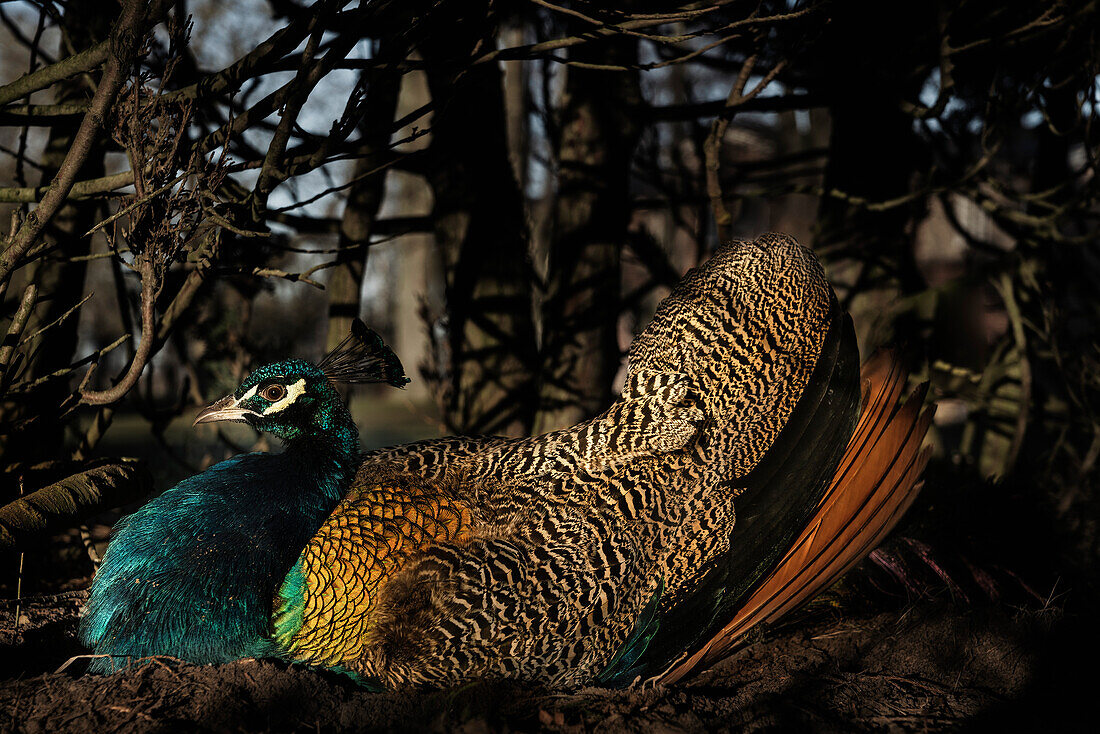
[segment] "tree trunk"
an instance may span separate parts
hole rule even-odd
[[[873,211],[866,206],[905,196],[913,190],[916,176],[927,171],[927,160],[914,127],[914,118],[902,109],[902,101],[914,99],[927,79],[914,73],[914,68],[931,67],[938,53],[934,45],[898,47],[895,39],[912,33],[921,38],[937,38],[935,5],[917,5],[893,12],[867,0],[858,0],[837,10],[837,15],[821,39],[818,54],[823,63],[815,74],[819,88],[829,99],[830,138],[824,185],[826,193],[819,203],[816,244],[819,249],[841,246],[860,255],[859,261],[886,264],[895,283],[904,292],[914,292],[924,286],[913,259],[910,225],[915,215],[922,217],[927,207],[923,201]],[[882,31],[871,35],[865,30],[873,23]]]
[[[359,125],[362,141],[370,146],[370,152],[357,160],[352,175],[355,182],[349,187],[339,233],[337,263],[327,285],[329,296],[327,349],[332,349],[349,334],[351,322],[360,314],[360,296],[372,229],[384,197],[386,174],[385,170],[369,173],[384,164],[390,150],[391,129],[395,114],[401,85],[402,72],[392,69],[374,69],[363,72],[367,85],[364,116]],[[404,44],[382,41],[375,58],[387,60],[399,60],[405,57],[407,49]]]
[[[575,423],[602,411],[612,398],[612,384],[621,362],[617,333],[620,307],[620,252],[627,240],[630,215],[629,181],[631,160],[640,132],[637,113],[641,98],[637,72],[598,71],[572,66],[567,71],[561,138],[558,144],[559,177],[548,256],[547,289],[542,316],[542,367],[539,414],[535,429],[540,432]],[[636,65],[638,44],[634,38],[619,37],[603,43],[582,45],[570,58],[596,63]]]
[[[430,180],[434,194],[434,231],[444,267],[448,326],[446,363],[441,366],[444,397],[444,419],[449,429],[461,433],[527,433],[531,428],[535,404],[535,334],[532,313],[532,281],[523,203],[509,160],[501,72],[496,64],[479,64],[458,75],[459,60],[470,57],[478,43],[491,43],[492,22],[488,22],[488,3],[476,3],[477,7],[449,5],[433,10],[433,30],[421,49],[429,64],[428,82],[435,108],[432,130]]]
[[[876,203],[904,196],[912,190],[914,172],[922,171],[919,146],[913,130],[912,118],[897,108],[896,100],[885,100],[869,94],[868,98],[842,100],[832,108],[832,129],[824,187],[826,192],[840,192],[845,197]],[[851,203],[843,198],[827,196],[822,199],[818,215],[818,233],[815,244],[820,250],[842,245],[845,252],[855,254],[865,267],[872,263],[888,263],[891,278],[904,294],[923,290],[924,284],[913,257],[912,221],[926,209],[924,202],[915,202],[880,210],[871,210],[860,203]]]
[[[506,61],[502,63],[504,80],[504,96],[509,154],[520,193],[525,196],[528,179],[528,154],[530,143],[528,120],[526,61]],[[520,46],[525,42],[524,26],[518,22],[501,30],[501,43],[505,46]]]
[[[904,198],[921,186],[931,164],[915,130],[913,117],[902,109],[902,101],[916,98],[926,78],[914,73],[914,68],[933,68],[937,51],[933,44],[898,47],[894,39],[911,33],[915,38],[937,38],[935,4],[917,5],[889,13],[883,6],[863,0],[840,8],[821,42],[819,56],[823,61],[816,83],[829,99],[831,130],[824,184],[815,230],[814,247],[830,269],[843,305],[852,310],[876,314],[896,300],[898,294],[910,295],[921,291],[927,286],[914,260],[915,223],[927,213],[926,196],[884,208],[867,206]],[[893,333],[858,333],[862,346],[884,344],[898,334],[920,334],[914,313],[907,313],[892,322]],[[882,319],[868,318],[861,323],[883,327]],[[868,23],[875,23],[882,32],[867,34]],[[859,294],[861,301],[854,304],[852,299]]]

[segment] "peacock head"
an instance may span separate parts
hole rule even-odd
[[[352,334],[316,365],[296,358],[266,365],[253,371],[233,393],[204,408],[195,419],[194,424],[224,421],[248,423],[258,430],[269,432],[289,442],[304,436],[323,436],[355,428],[343,400],[334,387],[334,383],[387,383],[401,388],[409,382],[397,357],[378,335],[356,319],[352,326]]]

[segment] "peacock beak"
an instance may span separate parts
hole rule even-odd
[[[193,422],[193,426],[203,423],[223,421],[245,422],[249,417],[260,417],[259,413],[251,410],[240,408],[238,399],[232,394],[213,403],[202,410]]]

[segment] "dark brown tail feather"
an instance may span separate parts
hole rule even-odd
[[[934,405],[922,410],[928,384],[922,385],[899,407],[907,376],[893,352],[882,350],[873,355],[862,368],[864,406],[856,428],[835,475],[814,516],[780,563],[721,631],[698,650],[673,664],[656,682],[670,684],[721,659],[748,630],[759,622],[771,622],[814,597],[867,555],[882,541],[915,499],[921,485],[918,481],[930,453],[920,448],[934,413]]]

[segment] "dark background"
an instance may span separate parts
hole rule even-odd
[[[1094,2],[907,1],[583,2],[192,0],[0,2],[0,333],[0,586],[8,645],[26,644],[17,600],[83,588],[117,511],[230,454],[267,444],[248,429],[188,428],[197,407],[230,391],[256,364],[292,356],[316,359],[343,337],[357,314],[388,338],[413,380],[407,391],[357,387],[348,394],[367,448],[451,433],[528,434],[570,424],[603,410],[622,384],[624,350],[672,284],[723,241],[781,230],[815,250],[856,325],[862,352],[893,344],[939,405],[923,495],[889,541],[809,612],[811,622],[935,607],[940,625],[977,614],[1026,633],[1023,677],[950,722],[1019,702],[1021,712],[1064,707],[1076,680],[1055,675],[1091,645],[1100,512],[1094,468],[1100,455],[1100,246],[1097,241],[1100,146],[1100,15]],[[42,664],[11,664],[6,676],[51,668]],[[33,512],[11,503],[42,489]]]

